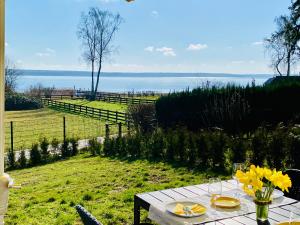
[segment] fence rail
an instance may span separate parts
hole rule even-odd
[[[157,101],[156,100],[140,98],[126,97],[125,97],[120,94],[105,93],[99,92],[97,95],[95,100],[100,101],[104,101],[113,103],[128,104],[153,104]],[[53,99],[62,99],[86,99],[86,95],[87,96],[90,94],[87,92],[77,92],[77,94],[73,95],[46,95],[42,96],[42,98]]]
[[[132,121],[128,113],[120,112],[95,108],[82,105],[73,104],[59,101],[51,99],[43,98],[42,103],[50,108],[66,111],[72,113],[79,114],[94,118],[101,120],[103,120],[114,123],[121,123],[129,125]]]

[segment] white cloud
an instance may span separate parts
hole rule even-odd
[[[262,41],[255,41],[257,42],[253,42],[252,45],[256,46],[263,45],[265,43]]]
[[[55,50],[50,48],[46,48],[45,51],[41,52],[39,52],[35,53],[36,56],[41,57],[47,57],[52,56],[56,54],[56,51]]]
[[[153,52],[154,51],[154,47],[153,46],[149,46],[144,49],[144,50],[149,52]]]
[[[158,11],[154,10],[151,12],[151,15],[154,17],[158,17],[159,15]]]
[[[176,54],[173,48],[166,47],[162,47],[160,48],[156,48],[156,51],[159,52],[163,53],[163,55],[168,56],[174,56],[172,57],[176,56]]]
[[[57,52],[55,50],[50,48],[46,48],[46,51],[52,54],[55,54]]]
[[[9,45],[6,41],[5,43],[5,47],[8,47]]]
[[[233,61],[230,63],[235,64],[243,64],[245,62],[242,60],[235,60],[237,61]]]
[[[198,43],[200,44],[190,44],[187,48],[187,50],[192,51],[198,51],[208,48],[208,45],[206,44],[202,44]]]

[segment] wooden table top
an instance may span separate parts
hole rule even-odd
[[[151,205],[161,205],[171,201],[180,200],[187,198],[193,198],[209,194],[208,193],[208,184],[201,184],[199,185],[195,185],[184,187],[164,190],[138,194],[136,196],[141,202],[141,206],[148,211]],[[269,215],[269,220],[270,224],[274,225],[280,222],[289,220],[290,210],[292,208],[298,212],[300,212],[300,202],[295,201],[295,202],[273,208],[270,208]],[[257,225],[256,217],[256,213],[251,213],[244,215],[216,221],[217,225]],[[229,180],[227,181],[222,181],[222,191],[228,191],[236,189],[236,184],[234,180]],[[208,222],[203,224],[214,225],[216,222]],[[299,216],[300,219],[300,213]]]

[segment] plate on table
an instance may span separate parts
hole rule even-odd
[[[275,189],[271,197],[274,199],[280,198],[280,197],[284,196],[284,193],[281,191],[277,189]]]
[[[238,199],[231,197],[223,196],[219,196],[221,197],[218,197],[212,201],[212,204],[217,207],[221,208],[225,208],[229,209],[238,207],[241,204],[239,199]]]
[[[281,222],[276,225],[300,225],[300,221],[294,221],[290,222]]]
[[[207,210],[207,208],[201,204],[195,202],[187,201],[178,201],[169,203],[165,206],[167,211],[177,216],[187,218],[197,217],[205,214]]]

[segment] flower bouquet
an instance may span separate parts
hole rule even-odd
[[[243,188],[244,192],[253,197],[254,197],[254,202],[256,205],[256,212],[257,220],[264,221],[268,219],[269,206],[272,201],[272,196],[273,192],[276,187],[283,191],[287,191],[292,185],[291,181],[288,175],[284,175],[281,171],[276,171],[276,169],[272,170],[267,168],[262,168],[258,166],[251,165],[249,171],[245,172],[238,170],[236,174],[236,178],[243,184]]]

